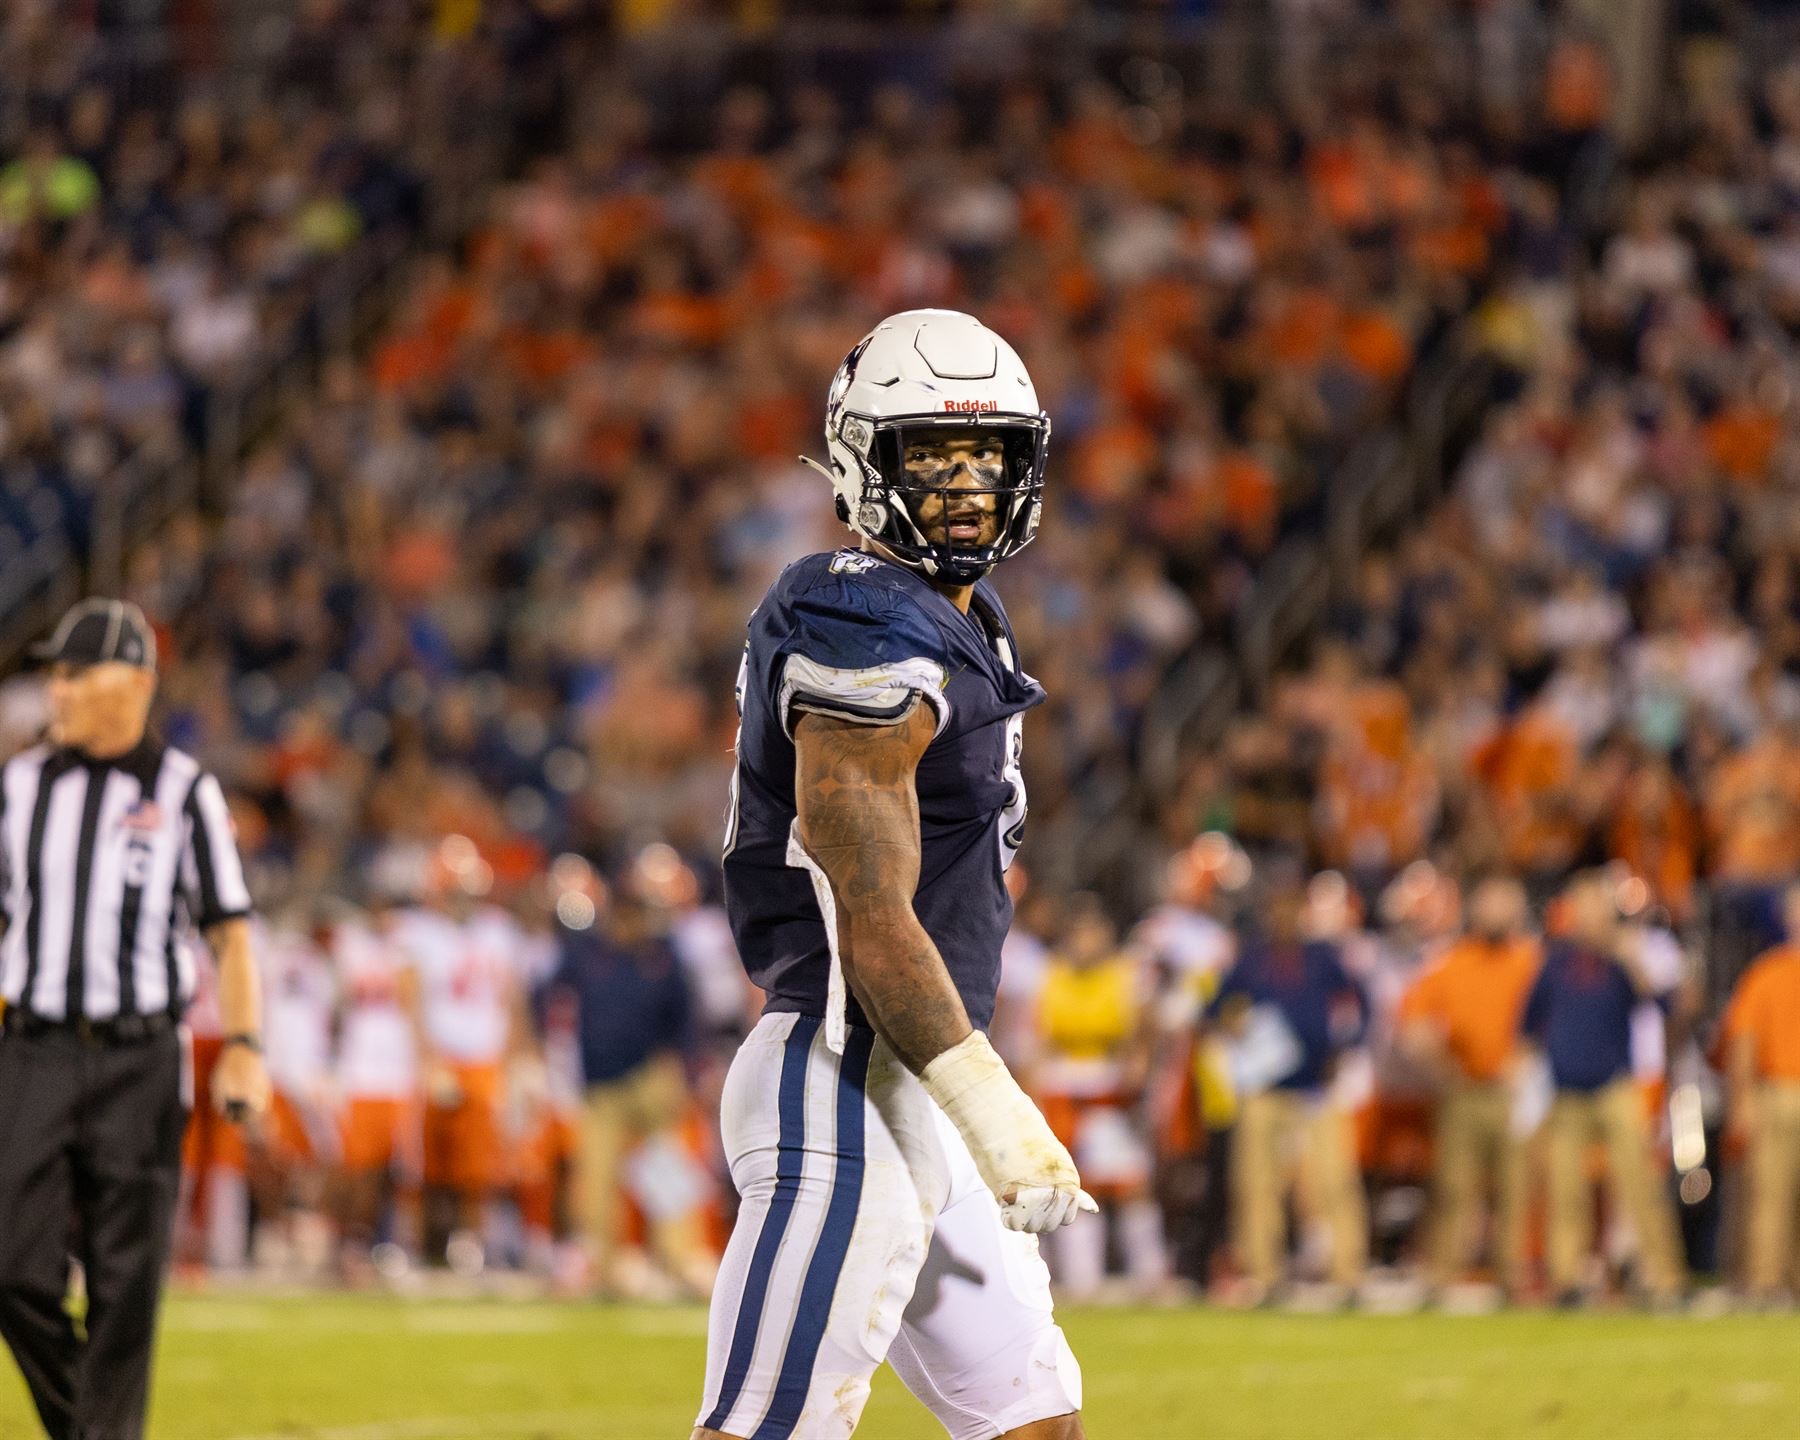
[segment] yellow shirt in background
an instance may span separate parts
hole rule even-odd
[[[1059,1059],[1101,1060],[1110,1058],[1133,1038],[1139,1025],[1140,1004],[1137,967],[1131,959],[1118,955],[1083,969],[1053,955],[1038,997],[1037,1011],[1040,1035],[1049,1051]]]

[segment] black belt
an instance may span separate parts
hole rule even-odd
[[[83,1043],[109,1047],[139,1044],[174,1029],[177,1021],[166,1012],[119,1016],[102,1019],[79,1018],[73,1021],[52,1019],[35,1015],[15,1007],[9,1007],[0,1021],[0,1028],[5,1034],[32,1037],[51,1035],[67,1035]]]

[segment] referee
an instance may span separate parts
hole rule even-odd
[[[172,1237],[182,1138],[193,1090],[180,1019],[196,978],[192,928],[202,930],[216,962],[227,1041],[211,1082],[221,1106],[238,1115],[265,1107],[269,1088],[259,1049],[260,998],[249,938],[249,898],[220,786],[194,759],[146,734],[155,681],[154,640],[140,610],[124,601],[86,600],[72,608],[38,656],[50,662],[50,737],[0,769],[0,1215],[0,1325],[51,1440],[135,1440],[143,1434],[157,1306]],[[84,1334],[65,1312],[71,1250],[84,1267],[87,1295]]]

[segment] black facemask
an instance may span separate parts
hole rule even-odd
[[[937,484],[908,473],[903,460],[908,441],[928,437],[948,427],[970,429],[969,416],[923,416],[877,422],[851,416],[849,422],[870,426],[869,465],[875,475],[866,477],[857,523],[904,563],[952,584],[971,584],[1030,542],[1036,532],[1042,499],[1049,426],[1043,417],[994,416],[981,416],[981,429],[992,428],[1004,445],[1004,463],[991,487],[970,488],[953,468]],[[960,545],[929,540],[917,518],[922,502],[933,496],[949,511],[976,495],[991,496],[999,526],[992,544]]]

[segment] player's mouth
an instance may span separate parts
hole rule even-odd
[[[968,515],[950,517],[945,526],[946,540],[953,545],[979,545],[982,540],[986,517],[981,512],[974,512]]]

